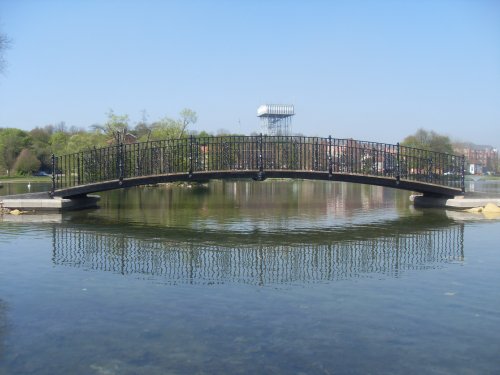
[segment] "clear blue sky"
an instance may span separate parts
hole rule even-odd
[[[263,103],[295,104],[293,130],[304,134],[396,142],[422,127],[461,140],[500,147],[500,0],[337,1],[214,1],[0,0],[0,30],[12,39],[12,45],[5,55],[8,65],[0,80],[0,126],[27,129],[63,121],[69,126],[87,127],[96,123],[104,123],[109,109],[131,116],[131,125],[140,120],[142,110],[147,110],[150,122],[165,116],[175,117],[185,107],[195,110],[200,119],[193,129],[216,132],[221,129],[248,134],[259,129],[256,108]]]

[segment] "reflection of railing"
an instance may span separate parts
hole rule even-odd
[[[235,282],[261,285],[316,282],[354,278],[374,273],[395,276],[406,270],[417,270],[435,267],[441,263],[453,260],[463,261],[463,225],[454,225],[436,230],[425,230],[408,234],[394,233],[395,236],[353,240],[334,240],[317,244],[301,244],[281,245],[259,244],[227,246],[182,241],[178,242],[165,239],[152,241],[145,239],[72,228],[55,227],[53,233],[54,252],[53,257],[54,263],[129,275],[162,278],[168,283],[188,283],[201,284]]]
[[[319,172],[331,176],[335,174],[391,178],[398,182],[405,181],[426,183],[453,189],[464,189],[464,158],[459,156],[397,145],[344,139],[290,136],[261,136],[198,137],[130,144],[123,144],[66,155],[53,157],[53,180],[52,193],[59,189],[117,180],[121,183],[130,178],[179,174],[192,176],[204,172],[220,172],[255,171],[257,179],[262,178],[265,171]]]

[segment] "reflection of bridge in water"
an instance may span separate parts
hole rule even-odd
[[[339,238],[333,238],[326,233],[302,234],[302,242],[305,237],[314,239],[312,243],[285,243],[268,238],[264,240],[243,245],[250,238],[240,239],[233,244],[231,239],[199,243],[191,240],[154,239],[131,237],[124,237],[119,233],[104,233],[104,231],[55,226],[53,232],[53,262],[58,265],[66,265],[139,277],[155,277],[172,284],[212,284],[232,282],[262,285],[319,282],[364,277],[368,277],[372,274],[381,274],[396,278],[402,271],[434,268],[446,262],[463,260],[463,225],[455,224],[432,229],[428,227],[389,234],[390,223],[386,228],[381,230],[381,235],[364,238],[367,227],[350,229]],[[315,241],[320,235],[323,241]],[[371,229],[380,232],[376,227]]]

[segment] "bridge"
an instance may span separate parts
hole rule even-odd
[[[52,182],[51,195],[66,198],[75,198],[91,193],[150,184],[181,181],[206,181],[212,179],[251,179],[262,181],[268,178],[282,178],[339,181],[375,185],[418,192],[435,197],[453,197],[464,193],[464,157],[455,155],[391,144],[328,137],[278,136],[255,135],[251,136],[191,137],[179,139],[128,144],[120,143],[102,148],[95,148],[76,153],[52,157]]]

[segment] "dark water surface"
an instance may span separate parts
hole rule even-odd
[[[500,373],[500,219],[435,210],[414,210],[409,203],[409,193],[382,188],[340,183],[293,181],[268,181],[264,182],[215,182],[199,187],[147,187],[102,193],[101,209],[33,217],[5,215],[0,221],[0,374],[496,374]]]

